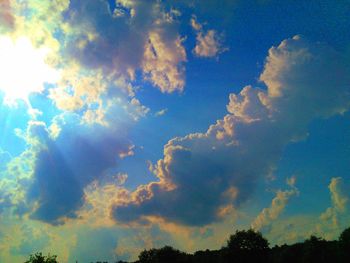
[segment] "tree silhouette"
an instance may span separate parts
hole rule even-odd
[[[341,262],[350,262],[350,228],[346,228],[341,234],[339,238],[339,249],[341,250],[341,254],[343,261]]]
[[[350,227],[346,229],[341,233],[341,234],[339,238],[339,242],[343,245],[344,245],[350,248]]]
[[[304,242],[303,256],[301,262],[310,263],[320,263],[335,262],[339,262],[337,250],[338,250],[338,246],[337,242],[331,241],[327,241],[321,238],[312,235],[311,237]]]
[[[299,262],[303,255],[303,250],[304,246],[303,243],[298,243],[291,245],[287,245],[285,244],[281,246],[277,246],[273,247],[270,253],[270,262],[273,263],[292,263]]]
[[[213,263],[223,262],[222,251],[220,250],[208,250],[208,249],[204,251],[199,251],[195,252],[190,261],[190,262]]]
[[[33,255],[30,255],[30,256],[29,260],[25,261],[25,263],[58,263],[57,261],[57,257],[56,255],[52,255],[48,254],[48,256],[43,256],[41,252],[39,252]]]
[[[267,262],[269,254],[269,245],[268,241],[264,238],[260,232],[256,232],[251,229],[247,230],[237,231],[233,236],[232,234],[227,242],[226,253],[226,257],[225,257],[228,261],[245,262]]]
[[[165,246],[165,247],[159,249],[155,249],[145,250],[140,253],[138,262],[143,263],[156,263],[169,262],[175,263],[186,262],[187,260],[187,255],[184,253],[169,246]]]

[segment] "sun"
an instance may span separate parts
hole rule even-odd
[[[5,94],[5,101],[9,104],[14,103],[18,100],[23,100],[28,102],[28,96],[32,93],[44,91],[44,83],[54,83],[58,81],[59,77],[59,72],[50,66],[44,61],[50,51],[48,48],[35,48],[27,37],[22,37],[15,39],[5,36],[0,36],[0,90]]]

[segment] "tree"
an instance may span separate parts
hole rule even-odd
[[[197,263],[197,262],[204,263],[217,263],[222,262],[221,252],[223,252],[220,250],[208,250],[208,249],[204,251],[196,251],[192,257],[190,262]]]
[[[339,247],[341,251],[341,255],[343,263],[344,262],[350,262],[350,228],[346,228],[341,234],[339,238]]]
[[[48,256],[43,256],[41,252],[37,252],[39,253],[33,254],[35,255],[31,254],[29,260],[25,261],[25,263],[58,263],[56,255],[52,255],[48,254]]]
[[[281,246],[277,246],[273,247],[270,253],[270,262],[273,263],[291,263],[300,262],[301,259],[303,255],[303,250],[304,246],[303,243],[298,243],[291,245],[287,245],[285,244]]]
[[[163,248],[157,249],[144,250],[139,254],[139,258],[138,262],[143,263],[156,263],[171,262],[175,263],[186,262],[187,258],[186,254],[169,246],[164,246]]]
[[[350,227],[346,229],[341,233],[341,234],[339,238],[339,242],[344,246],[348,248],[350,248]]]
[[[226,253],[226,257],[229,261],[244,262],[267,262],[269,254],[269,245],[268,241],[264,238],[260,232],[256,232],[251,229],[248,230],[236,231],[236,233],[230,236],[227,242]]]
[[[337,243],[336,241],[327,241],[321,238],[311,235],[309,239],[305,240],[303,244],[304,248],[303,249],[303,256],[301,262],[310,263],[320,263],[325,262],[323,263],[334,262],[338,262]]]

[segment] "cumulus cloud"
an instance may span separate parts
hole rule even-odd
[[[57,108],[62,110],[69,111],[73,111],[80,110],[84,106],[90,107],[94,104],[101,104],[102,100],[101,96],[106,92],[107,88],[107,81],[104,80],[101,72],[97,72],[93,75],[82,75],[80,71],[78,66],[71,66],[69,70],[63,72],[62,76],[58,84],[58,87],[50,90],[49,98],[55,102]]]
[[[313,43],[299,36],[284,40],[279,46],[270,49],[260,80],[266,85],[267,91],[247,86],[238,94],[231,94],[228,109],[229,113],[223,119],[219,120],[204,133],[197,133],[172,139],[164,147],[164,158],[159,160],[153,170],[159,180],[139,187],[134,192],[129,192],[125,199],[116,201],[112,209],[112,216],[119,222],[141,221],[152,215],[175,222],[188,225],[204,225],[221,219],[231,210],[243,204],[251,195],[258,180],[262,177],[267,176],[273,172],[285,146],[291,142],[306,137],[308,124],[315,118],[324,118],[345,112],[350,106],[349,86],[350,82],[350,68],[345,56],[323,43]]]
[[[136,97],[133,86],[124,79],[111,79],[104,76],[102,70],[90,71],[82,71],[80,67],[72,65],[71,69],[63,71],[62,77],[57,86],[49,90],[49,97],[55,104],[58,109],[65,112],[74,112],[82,115],[82,122],[88,124],[98,124],[106,126],[115,124],[107,122],[107,119],[110,112],[123,112],[124,120],[129,120],[137,121],[141,118],[146,116],[150,109],[142,104]]]
[[[17,179],[23,176],[26,180],[2,180],[1,207],[15,206],[23,212],[31,211],[31,217],[54,224],[63,222],[65,217],[76,217],[75,212],[82,206],[85,199],[84,188],[92,182],[105,175],[116,165],[116,161],[133,154],[133,146],[126,138],[130,119],[136,120],[147,115],[149,110],[136,96],[136,90],[132,85],[137,70],[163,92],[182,91],[185,84],[183,63],[187,60],[182,38],[179,34],[177,18],[180,14],[176,9],[167,10],[159,1],[117,1],[117,9],[125,10],[125,15],[117,15],[110,10],[107,1],[54,1],[40,3],[36,1],[13,1],[12,15],[18,20],[13,37],[20,35],[28,35],[36,47],[49,47],[53,51],[47,59],[49,64],[60,69],[63,78],[56,84],[45,88],[45,92],[62,114],[53,118],[52,123],[30,122],[27,131],[21,134],[28,146],[17,163],[9,168],[8,175],[18,174]],[[1,14],[10,8],[9,2],[1,1],[2,7]],[[18,171],[22,166],[27,168]]]
[[[177,90],[182,91],[184,87],[184,68],[182,63],[186,61],[186,53],[184,48],[182,45],[183,39],[178,36],[174,40],[168,41],[164,41],[161,34],[158,30],[150,32],[148,42],[145,47],[144,58],[142,64],[142,68],[145,75],[145,78],[149,80],[163,92],[170,93]]]
[[[148,80],[163,92],[170,93],[176,91],[181,91],[184,87],[184,69],[183,64],[186,60],[186,53],[182,43],[183,41],[178,32],[178,24],[175,18],[181,14],[175,10],[166,11],[159,1],[117,1],[116,9],[112,13],[106,1],[87,1],[73,0],[70,5],[66,20],[72,28],[67,37],[67,47],[69,55],[77,59],[85,66],[93,69],[102,68],[105,73],[119,77],[123,77],[133,80],[138,69],[144,73],[144,79]]]
[[[1,19],[11,17],[16,21],[12,38],[25,35],[32,41],[34,46],[48,48],[52,51],[47,58],[47,62],[51,67],[59,68],[62,75],[61,81],[49,89],[49,97],[60,111],[72,111],[84,114],[83,121],[89,124],[98,123],[106,126],[105,114],[111,104],[118,104],[135,120],[145,116],[149,110],[136,96],[136,92],[132,84],[139,72],[144,81],[148,81],[163,92],[169,93],[183,90],[185,85],[185,68],[186,54],[183,44],[183,39],[178,32],[180,12],[158,1],[117,1],[114,11],[107,1],[101,0],[93,0],[83,1],[79,0],[51,1],[40,4],[36,1],[15,1],[11,2],[4,0],[1,3]]]
[[[49,60],[61,70],[61,80],[55,85],[49,89],[49,97],[59,110],[77,113],[83,115],[82,122],[90,124],[110,125],[106,120],[106,114],[113,107],[116,112],[123,111],[135,121],[146,116],[149,110],[137,97],[136,89],[133,85],[137,72],[146,81],[150,81],[153,85],[166,93],[183,90],[185,85],[185,68],[186,54],[183,44],[183,39],[178,32],[179,23],[176,18],[181,15],[176,9],[167,10],[163,4],[157,1],[117,1],[115,9],[108,5],[108,1],[86,1],[74,0],[62,2],[54,1],[41,7],[32,2],[27,6],[17,3],[17,11],[22,9],[40,14],[34,18],[30,17],[24,17],[26,22],[16,30],[20,32],[27,30],[35,36],[37,42],[44,37],[43,44],[53,46],[54,53]],[[53,17],[47,17],[47,10],[55,11]],[[38,25],[38,32],[32,29]],[[39,17],[44,17],[46,21],[41,21]],[[40,38],[36,35],[43,33]]]
[[[204,31],[203,26],[203,25],[198,22],[196,17],[194,15],[191,19],[191,24],[192,28],[196,31],[196,45],[193,51],[194,54],[199,57],[215,57],[221,53],[227,50],[227,48],[222,47],[222,37],[218,32],[214,30],[210,30]]]
[[[276,193],[276,195],[273,199],[269,208],[264,208],[261,212],[255,219],[252,223],[251,226],[252,228],[260,231],[264,229],[268,230],[268,228],[274,220],[276,220],[284,210],[290,199],[291,198],[299,194],[298,190],[295,186],[295,178],[293,177],[287,181],[291,188],[290,190],[284,190],[286,191],[278,190]]]

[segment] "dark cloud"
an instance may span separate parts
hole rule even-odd
[[[28,200],[35,203],[35,209],[30,217],[40,220],[55,224],[61,222],[63,217],[75,217],[75,211],[80,208],[84,201],[84,187],[93,181],[105,175],[109,168],[115,167],[120,154],[128,152],[130,146],[118,129],[96,125],[92,127],[71,123],[63,128],[58,137],[54,139],[50,137],[47,129],[44,124],[34,122],[29,124],[28,131],[28,141],[31,145],[31,149],[34,153],[35,159],[33,177],[34,180],[28,192]]]
[[[124,222],[137,221],[147,216],[157,216],[186,225],[204,225],[220,219],[232,208],[239,206],[249,198],[254,191],[257,181],[273,172],[285,146],[291,142],[307,137],[307,126],[314,118],[324,118],[345,112],[350,107],[350,68],[345,56],[322,43],[312,43],[298,36],[282,42],[279,46],[270,49],[263,72],[259,78],[267,85],[267,91],[246,87],[237,95],[231,93],[228,108],[229,114],[209,128],[206,133],[191,134],[185,137],[171,139],[164,148],[164,158],[158,161],[154,171],[160,181],[141,186],[123,201],[118,200],[112,209],[112,214],[117,221]]]

